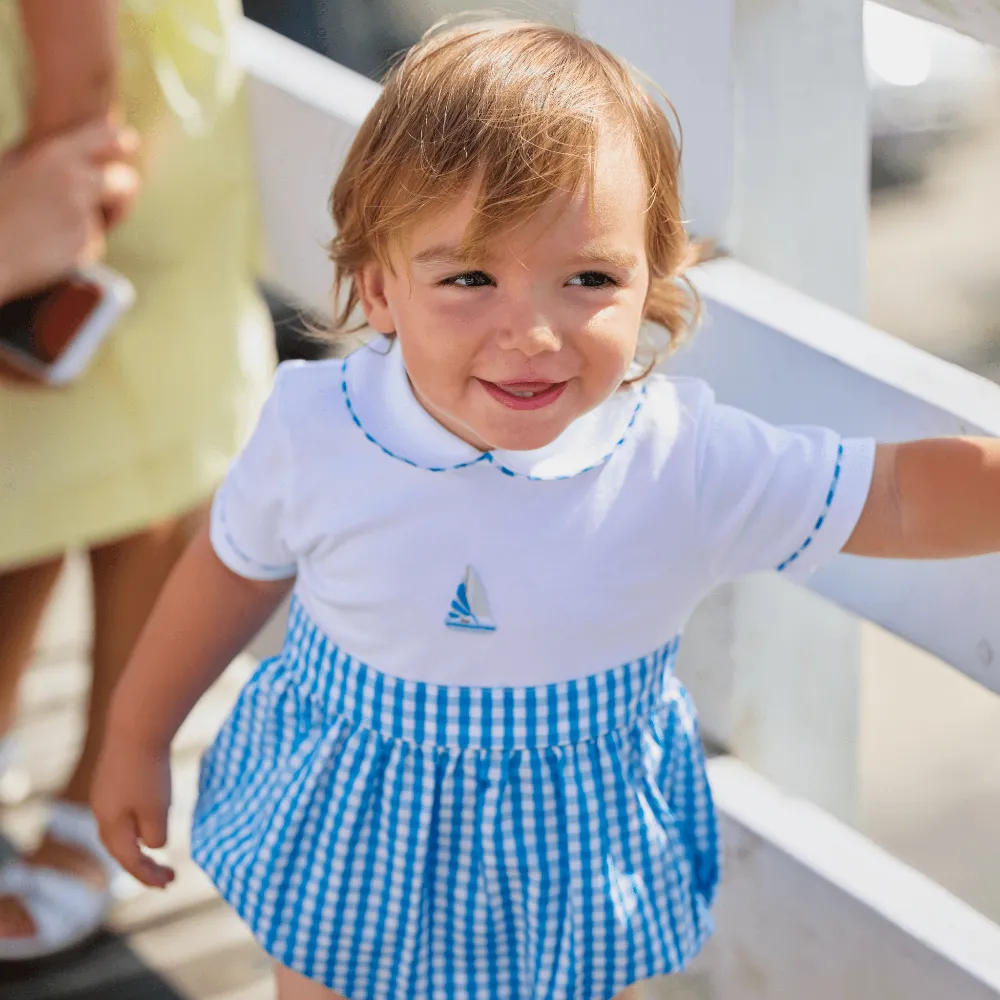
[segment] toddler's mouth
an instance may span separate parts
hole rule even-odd
[[[484,389],[491,397],[509,408],[517,410],[532,410],[541,408],[554,402],[562,393],[568,382],[549,382],[539,381],[495,383],[482,379],[477,379]]]

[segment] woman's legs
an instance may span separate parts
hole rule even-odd
[[[39,626],[63,565],[63,556],[48,561],[0,573],[0,738],[11,729],[17,707],[17,694],[21,677],[30,659]]]
[[[94,634],[92,653],[92,682],[88,702],[86,735],[76,766],[59,797],[70,802],[86,805],[103,738],[111,697],[136,642],[162,587],[187,543],[189,527],[185,520],[175,519],[154,526],[142,532],[92,549],[90,555],[93,594]]]
[[[341,995],[327,989],[317,982],[307,979],[287,968],[282,966],[275,966],[275,976],[277,987],[277,1000],[347,1000]]]
[[[139,533],[95,548],[90,553],[94,610],[94,639],[92,653],[92,677],[85,739],[75,769],[57,798],[86,806],[103,735],[112,693],[123,671],[131,651],[162,586],[191,534],[190,518],[164,522]],[[19,617],[13,621],[18,642],[5,642],[0,648],[0,684],[3,684],[6,648],[11,645],[27,661],[45,602],[38,596],[39,610],[27,600],[29,594],[37,596],[46,577],[40,573],[28,588],[21,581],[21,602],[7,601],[0,578],[0,614],[6,616],[10,607]],[[66,871],[98,887],[104,884],[104,871],[97,860],[81,850],[46,837],[27,862]],[[18,900],[0,898],[0,937],[33,935],[34,926]],[[46,600],[58,574],[57,563],[44,596]]]
[[[10,731],[16,713],[18,688],[23,673],[30,659],[38,629],[63,564],[63,556],[45,562],[0,573],[0,739]],[[0,936],[32,934],[34,927],[18,901],[0,898]]]

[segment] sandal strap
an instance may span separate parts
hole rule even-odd
[[[108,887],[99,889],[68,873],[41,866],[29,866],[17,860],[0,868],[0,895],[14,895],[20,900],[35,924],[36,934],[28,938],[0,939],[0,963],[45,957],[66,950],[87,938],[101,927],[116,897],[122,895],[130,879],[101,843],[96,820],[89,808],[58,800],[51,804],[46,832],[53,840],[80,849],[95,858],[104,870]]]
[[[18,738],[10,732],[0,736],[0,805],[11,806],[20,804],[27,798],[31,788],[31,779],[22,762],[22,747]]]
[[[0,778],[13,763],[17,754],[17,742],[14,737],[8,734],[0,737]]]
[[[31,917],[37,931],[31,937],[0,939],[0,962],[42,957],[57,953],[75,945],[98,930],[103,923],[111,904],[110,892],[97,890],[67,874],[50,869],[30,867],[20,862],[13,862],[0,869],[0,895],[12,895],[18,899]]]

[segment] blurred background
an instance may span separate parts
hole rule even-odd
[[[1000,382],[1000,69],[997,52],[949,30],[867,2],[864,13],[866,66],[869,84],[872,157],[868,321],[940,357]],[[862,801],[857,823],[864,833],[992,918],[1000,922],[1000,867],[993,856],[1000,837],[1000,701],[955,671],[874,626],[864,626],[860,756]],[[465,0],[244,0],[248,15],[369,77],[377,79],[391,58],[440,17],[473,7],[495,7]],[[572,26],[571,6],[566,0],[506,1],[502,9]]]

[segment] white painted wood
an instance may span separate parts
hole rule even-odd
[[[684,134],[685,211],[695,234],[716,239],[742,261],[813,296],[856,314],[863,312],[869,153],[861,0],[770,0],[618,0],[612,19],[603,0],[577,0],[580,29],[625,57],[651,77],[675,104]],[[783,583],[746,581],[720,591],[695,615],[685,643],[681,671],[702,709],[709,735],[789,790],[806,794],[844,818],[853,816],[857,800],[857,746],[860,633],[856,621]],[[810,651],[808,678],[787,655]],[[754,616],[762,605],[774,610],[764,631]]]
[[[1000,4],[995,0],[879,0],[886,6],[941,24],[995,46],[1000,45]]]
[[[829,303],[856,314],[863,313],[868,171],[867,89],[863,61],[861,0],[772,0],[764,5],[757,0],[616,0],[614,17],[609,17],[606,0],[577,0],[579,29],[632,62],[663,90],[677,110],[683,134],[685,211],[694,233],[717,241],[747,263]]]
[[[248,71],[253,140],[267,259],[265,277],[289,296],[321,315],[329,315],[331,304],[332,270],[324,249],[333,234],[328,202],[332,185],[354,134],[379,94],[380,87],[368,79],[246,18],[235,34],[237,52]]]
[[[1000,435],[1000,386],[926,354],[901,341],[796,292],[733,261],[719,261],[703,269],[697,281],[708,307],[708,325],[672,363],[673,371],[699,374],[713,384],[719,397],[778,423],[822,423],[850,435],[868,435],[888,441],[952,434]],[[941,657],[984,685],[1000,693],[1000,617],[1000,556],[968,560],[931,562],[902,562],[842,557],[811,579],[810,588]],[[808,684],[817,682],[810,661],[801,665]]]
[[[661,89],[678,112],[683,140],[685,214],[694,232],[731,247],[737,239],[734,230],[734,206],[737,195],[736,153],[742,137],[738,122],[736,69],[734,63],[736,12],[734,0],[615,0],[613,17],[609,17],[607,0],[576,0],[578,29],[629,61],[649,77]]]
[[[692,976],[705,1000],[916,1000],[985,1000],[1000,997],[1000,929],[975,911],[813,805],[787,796],[733,757],[710,761],[710,777],[721,815],[726,851],[725,876],[716,908],[717,933],[696,964]],[[669,982],[663,990],[647,990],[648,998],[672,996]]]
[[[790,793],[805,796],[845,822],[857,822],[860,797],[858,747],[860,736],[860,626],[856,619],[808,591],[772,575],[750,579],[723,588],[703,602],[686,627],[677,672],[698,706],[703,737],[715,746],[725,748]]]

